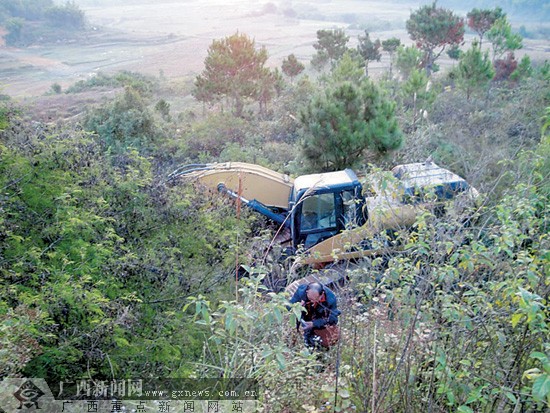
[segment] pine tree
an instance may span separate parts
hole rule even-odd
[[[412,40],[416,41],[416,46],[424,52],[424,66],[429,77],[433,70],[434,63],[443,52],[447,46],[459,44],[463,41],[464,33],[464,23],[463,19],[457,16],[451,11],[437,6],[435,1],[432,5],[426,5],[412,13],[409,19],[406,23],[407,30]]]
[[[521,60],[518,65],[515,71],[511,74],[510,78],[516,81],[527,78],[532,76],[533,72],[533,69],[531,64],[531,60],[529,55],[525,55]]]
[[[403,137],[395,117],[395,104],[386,98],[378,87],[366,78],[360,85],[349,82],[345,82],[328,89],[325,93],[318,95],[302,113],[300,118],[304,131],[303,149],[305,158],[311,163],[313,169],[326,171],[337,170],[360,165],[368,154],[379,156],[396,149],[402,145]]]
[[[394,57],[395,53],[400,45],[401,45],[401,43],[400,39],[399,39],[395,37],[382,41],[382,49],[390,55],[390,67],[389,74],[390,78],[392,77],[392,73]]]
[[[333,84],[348,81],[354,83],[360,83],[364,75],[361,59],[357,56],[352,55],[351,51],[345,53],[332,70],[328,81]]]
[[[241,116],[244,108],[244,100],[258,97],[259,87],[266,75],[264,66],[268,57],[266,49],[262,47],[260,50],[256,50],[254,41],[244,34],[235,33],[235,34],[220,40],[214,40],[208,50],[208,54],[205,60],[205,68],[195,81],[195,89],[192,94],[196,99],[211,103],[225,96],[233,101],[235,116]]]
[[[523,47],[522,38],[519,34],[513,33],[511,25],[505,16],[495,21],[491,28],[487,33],[488,40],[492,43],[493,55],[493,61],[500,59],[506,54],[522,48]]]
[[[436,97],[436,93],[432,90],[430,81],[424,70],[414,69],[410,74],[406,82],[403,83],[400,94],[403,100],[403,107],[412,109],[412,126],[415,130],[417,122],[428,107],[432,104]]]
[[[343,56],[347,49],[347,44],[349,38],[342,29],[338,29],[334,30],[317,30],[317,42],[312,46],[318,51],[313,57],[311,62],[313,67],[320,71],[327,63],[333,64]]]
[[[487,53],[482,53],[478,44],[475,41],[471,49],[465,52],[461,58],[458,65],[458,84],[466,93],[468,101],[473,91],[484,88],[495,75],[492,65]]]
[[[363,59],[365,63],[365,73],[368,77],[368,65],[370,61],[380,61],[381,57],[380,49],[381,47],[381,43],[379,39],[373,42],[370,38],[369,32],[365,30],[364,36],[359,36],[359,43],[357,47],[359,54]]]
[[[494,9],[479,9],[475,8],[467,14],[467,23],[470,28],[476,32],[479,36],[479,44],[480,50],[482,45],[484,34],[490,29],[497,19],[505,17],[505,14],[499,6]]]
[[[292,82],[295,77],[302,73],[305,67],[301,62],[299,62],[294,54],[290,54],[287,58],[283,60],[282,65],[282,70],[284,74],[290,77]]]
[[[396,67],[401,73],[404,79],[407,79],[412,71],[421,67],[422,52],[414,46],[405,47],[400,45],[397,49],[397,54]]]

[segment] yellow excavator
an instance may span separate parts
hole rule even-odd
[[[419,214],[427,209],[438,212],[447,206],[451,200],[462,207],[474,205],[479,195],[478,191],[456,174],[429,161],[400,165],[393,168],[391,174],[376,173],[360,178],[350,168],[341,171],[304,175],[293,179],[289,176],[258,165],[236,162],[184,165],[169,175],[169,181],[193,182],[219,192],[266,216],[280,226],[278,233],[283,247],[291,254],[296,254],[296,264],[321,268],[328,263],[341,260],[350,260],[379,252],[376,240],[379,235],[412,225]]]

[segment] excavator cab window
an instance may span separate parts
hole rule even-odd
[[[335,202],[333,193],[326,193],[311,196],[306,198],[303,202],[302,209],[302,216],[301,231],[314,231],[328,229],[336,226],[336,213]]]
[[[325,239],[335,235],[338,231],[336,218],[337,210],[335,202],[335,194],[331,192],[316,194],[307,197],[302,201],[299,215],[300,219],[300,223],[298,231],[298,240],[297,244],[303,244],[305,248],[309,248]]]

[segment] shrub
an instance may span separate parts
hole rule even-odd
[[[71,1],[62,6],[55,6],[50,8],[45,11],[45,17],[49,20],[51,25],[55,27],[60,27],[72,30],[77,30],[85,28],[85,16],[83,12],[74,1]]]
[[[61,94],[62,90],[61,84],[55,83],[51,85],[51,92],[55,94]]]
[[[224,149],[229,144],[236,144],[243,145],[253,130],[249,122],[239,117],[234,116],[230,114],[212,114],[201,121],[194,124],[192,130],[188,131],[183,138],[189,152],[188,155],[190,159],[197,159],[200,154],[208,154],[211,160],[219,156]]]
[[[495,73],[494,80],[499,81],[508,80],[512,74],[518,67],[518,63],[513,53],[509,52],[506,57],[507,58],[502,59],[498,59],[494,61]]]
[[[116,98],[113,102],[91,110],[87,113],[84,123],[86,129],[97,133],[113,150],[118,151],[133,147],[146,151],[151,149],[154,145],[158,143],[159,134],[151,114],[147,107],[145,99],[137,91],[130,87],[126,87],[124,93]]]
[[[138,91],[141,95],[148,96],[151,94],[156,85],[152,78],[148,76],[139,73],[126,71],[122,71],[112,75],[107,74],[100,72],[86,80],[81,80],[72,85],[67,89],[66,93],[79,93],[91,89],[101,87],[111,88],[124,87],[130,87]]]

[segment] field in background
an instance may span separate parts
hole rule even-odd
[[[59,83],[63,89],[79,80],[85,79],[100,71],[108,73],[127,70],[181,79],[189,81],[202,70],[208,47],[214,39],[219,39],[239,31],[253,37],[257,43],[266,47],[270,56],[268,63],[271,67],[280,66],[282,59],[292,53],[307,64],[315,50],[312,46],[318,29],[346,28],[351,38],[350,44],[355,45],[358,36],[367,27],[373,39],[398,37],[406,44],[412,44],[404,28],[411,11],[419,7],[417,2],[394,4],[382,1],[336,0],[313,1],[205,0],[138,2],[108,2],[100,0],[80,0],[81,7],[87,14],[92,29],[79,41],[46,46],[35,46],[24,49],[7,48],[0,45],[0,92],[18,98],[40,95],[48,91],[53,83]],[[550,56],[550,40],[531,41],[526,40],[524,52],[530,54],[533,60],[544,60]],[[388,65],[388,57],[384,55],[382,61],[371,64],[369,70],[372,77],[384,72]],[[449,59],[439,62],[443,67],[453,64]]]

